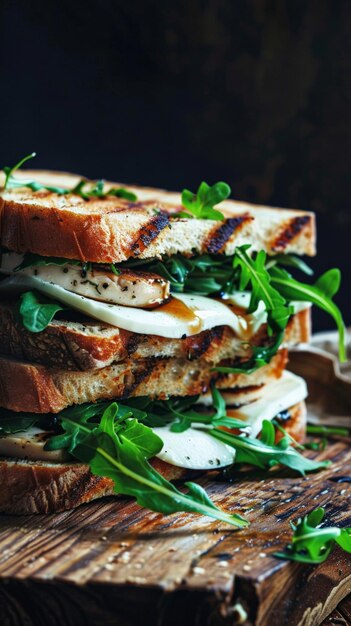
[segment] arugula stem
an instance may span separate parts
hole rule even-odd
[[[349,429],[340,427],[323,426],[307,425],[307,434],[322,435],[322,436],[335,435],[343,436],[347,437],[349,434]]]
[[[125,466],[121,464],[108,454],[104,449],[97,447],[95,450],[124,474],[146,486],[168,497],[171,497],[187,506],[189,505],[187,498],[181,492],[174,494],[165,488],[137,474],[130,470]],[[196,505],[197,509],[205,515],[224,522],[229,523],[239,528],[243,528],[247,526],[248,522],[239,518],[234,517],[233,514],[228,514],[219,510],[217,511],[197,502]]]

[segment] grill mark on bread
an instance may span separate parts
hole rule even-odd
[[[72,359],[72,361],[76,367],[77,370],[79,370],[83,371],[84,369],[81,358],[77,358],[77,354],[78,350],[73,348],[72,341],[69,341],[66,335],[63,332],[62,336],[62,340],[65,346],[68,353]]]
[[[218,326],[208,330],[204,331],[199,334],[185,339],[187,343],[187,358],[190,360],[195,360],[200,357],[205,355],[209,349],[215,349],[219,342],[222,338],[225,330],[225,326]]]
[[[129,356],[130,356],[134,353],[145,338],[145,335],[134,333],[130,333],[126,343],[126,351],[128,355]]]
[[[80,479],[74,482],[70,489],[69,496],[73,506],[81,501],[83,496],[87,493],[88,489],[94,490],[98,487],[99,483],[103,483],[108,479],[104,477],[97,476],[88,472],[81,475]]]
[[[163,229],[167,226],[169,226],[169,216],[164,212],[160,212],[153,216],[149,222],[140,228],[134,241],[129,248],[132,250],[134,256],[140,255],[158,236]]]
[[[130,384],[126,384],[125,388],[123,391],[121,398],[126,399],[134,393],[141,383],[145,381],[145,379],[150,377],[153,373],[157,364],[157,361],[161,360],[161,357],[150,358],[147,362],[144,362],[144,368],[138,368],[135,372],[130,372],[131,380]]]
[[[274,240],[272,244],[272,251],[283,251],[287,246],[305,227],[311,223],[311,217],[307,215],[296,217],[290,220],[287,224]]]
[[[242,228],[245,224],[255,219],[247,214],[227,219],[221,223],[219,227],[216,226],[210,234],[206,242],[205,243],[205,247],[210,253],[214,254],[220,252],[229,239],[235,231]]]

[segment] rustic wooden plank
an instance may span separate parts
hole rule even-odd
[[[230,484],[202,477],[199,481],[219,505],[245,514],[251,522],[250,528],[240,533],[210,519],[186,514],[165,518],[158,514],[146,512],[130,501],[118,499],[97,502],[57,515],[26,517],[0,516],[0,624],[35,626],[56,624],[56,612],[62,621],[62,610],[66,611],[67,625],[98,623],[135,625],[141,610],[143,624],[214,624],[235,624],[246,611],[248,624],[260,626],[296,625],[317,626],[351,590],[351,564],[349,556],[336,551],[328,562],[315,568],[276,560],[271,553],[283,547],[290,537],[289,521],[317,506],[325,506],[329,521],[351,526],[351,482],[336,482],[351,475],[351,449],[339,441],[318,456],[333,459],[333,465],[325,471],[306,477],[293,476],[285,471],[272,472],[272,477],[265,480],[259,472],[241,477]],[[77,602],[83,615],[77,617]],[[38,607],[45,591],[45,603]],[[64,600],[66,609],[58,609]]]

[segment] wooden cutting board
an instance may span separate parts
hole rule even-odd
[[[204,477],[199,480],[217,504],[244,514],[252,523],[248,530],[237,532],[224,524],[190,514],[173,515],[167,518],[143,510],[127,499],[109,499],[83,506],[76,510],[48,516],[0,517],[0,624],[6,626],[167,626],[233,626],[237,624],[263,626],[318,626],[351,590],[351,557],[337,548],[326,563],[316,567],[281,561],[273,557],[274,552],[283,548],[291,536],[288,522],[318,506],[326,506],[328,522],[351,527],[351,450],[349,441],[334,441],[317,458],[333,460],[332,466],[325,471],[305,477],[298,477],[286,471],[273,472],[270,477],[258,471],[229,483]],[[329,385],[328,399],[335,392],[338,397],[338,408],[344,416],[351,414],[351,394],[335,385],[331,373],[322,380],[323,391]],[[317,402],[320,389],[321,370],[313,362],[309,370],[312,404]],[[306,358],[298,353],[294,369],[306,368]]]

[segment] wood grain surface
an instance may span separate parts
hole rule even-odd
[[[8,626],[80,626],[100,624],[111,625],[216,625],[254,624],[258,626],[317,626],[351,590],[351,558],[336,549],[329,561],[315,568],[274,559],[272,553],[286,544],[290,536],[289,521],[317,506],[326,506],[328,522],[351,526],[351,449],[342,442],[334,442],[319,457],[333,459],[332,467],[313,476],[293,477],[282,471],[276,472],[268,479],[256,472],[229,484],[204,477],[199,480],[218,504],[229,510],[241,511],[252,523],[248,530],[237,532],[227,526],[204,517],[187,514],[164,517],[141,509],[131,501],[111,498],[56,515],[21,517],[2,516],[0,535],[0,624]]]

